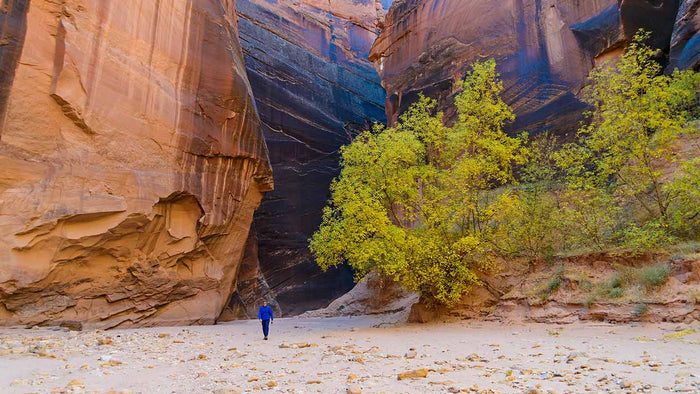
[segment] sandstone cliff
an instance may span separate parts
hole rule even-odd
[[[214,323],[231,294],[253,215],[264,192],[272,189],[271,171],[237,37],[234,0],[122,0],[20,0],[4,4],[2,24],[0,111],[3,123],[0,144],[0,294],[0,324],[65,324],[75,321],[99,328],[172,324]]]
[[[688,68],[700,69],[700,0],[681,0],[681,4],[679,10],[671,42],[670,55],[670,70],[676,67],[681,69]]]
[[[321,211],[329,196],[329,183],[338,173],[338,147],[348,143],[356,132],[365,128],[375,121],[383,121],[385,92],[381,86],[379,76],[367,59],[370,48],[377,35],[377,25],[384,13],[381,0],[312,0],[292,1],[238,0],[237,7],[240,18],[240,36],[249,77],[260,114],[274,172],[276,189],[267,195],[255,217],[261,277],[255,286],[247,287],[241,297],[256,303],[262,295],[276,296],[284,313],[293,314],[324,305],[353,287],[352,275],[347,268],[323,274],[310,256],[307,247],[307,240],[320,224]],[[262,280],[272,289],[269,293]]]
[[[576,96],[595,62],[615,53],[640,27],[652,31],[655,45],[660,48],[668,48],[679,4],[677,0],[506,0],[496,6],[489,0],[402,0],[394,3],[386,18],[385,27],[373,47],[370,57],[378,69],[387,92],[386,112],[390,121],[417,99],[419,91],[437,98],[445,109],[455,93],[455,82],[461,79],[474,61],[495,57],[505,85],[504,98],[514,109],[518,118],[512,128],[519,131],[547,129],[566,132],[576,128],[582,105]]]

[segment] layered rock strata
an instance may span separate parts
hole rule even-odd
[[[507,272],[500,272],[498,280],[491,283],[497,284],[503,294],[499,297],[481,288],[475,288],[474,292],[463,298],[465,302],[448,313],[465,318],[478,318],[508,322],[569,323],[586,320],[625,323],[634,321],[692,323],[700,319],[700,304],[698,300],[700,285],[700,260],[692,257],[681,258],[656,255],[636,256],[613,256],[602,254],[561,259],[554,267],[543,264],[533,267],[511,264]],[[606,293],[604,285],[630,271],[654,264],[665,264],[669,270],[669,277],[663,284],[653,287],[644,287],[636,283],[617,288],[618,294],[613,297]],[[557,276],[556,269],[562,270],[560,287],[549,295],[545,287]],[[629,276],[625,279],[634,282]]]
[[[370,57],[378,69],[387,92],[386,112],[390,121],[395,121],[399,113],[415,101],[420,91],[437,98],[442,108],[448,109],[456,90],[455,82],[463,78],[473,62],[495,57],[504,83],[504,98],[514,109],[518,117],[511,129],[537,131],[547,129],[564,133],[575,129],[583,106],[577,96],[595,62],[617,51],[641,28],[653,32],[653,45],[663,49],[668,47],[679,4],[677,0],[593,0],[584,2],[576,0],[508,0],[495,5],[489,0],[402,0],[394,3],[386,18],[385,27],[373,47]],[[455,115],[448,111],[448,117]]]
[[[496,321],[507,324],[521,324],[525,322],[564,324],[582,321],[602,321],[618,323],[643,322],[668,322],[692,324],[700,319],[700,260],[695,253],[671,256],[651,253],[645,255],[601,253],[567,257],[557,257],[554,264],[537,261],[514,260],[500,261],[498,272],[480,274],[484,286],[474,286],[453,306],[449,308],[425,302],[416,294],[403,291],[398,283],[383,280],[372,274],[363,279],[349,292],[332,302],[327,308],[307,312],[301,317],[331,317],[382,314],[394,322],[427,322],[452,319]],[[668,276],[663,282],[645,283],[639,273],[653,266],[667,268]],[[558,283],[555,289],[551,283]]]
[[[262,122],[275,176],[276,190],[267,195],[255,217],[261,275],[276,296],[284,313],[288,315],[323,306],[353,286],[352,274],[346,267],[323,274],[309,255],[307,241],[320,223],[321,211],[329,196],[329,185],[338,172],[338,148],[349,142],[358,131],[368,128],[375,121],[383,121],[385,94],[376,71],[367,59],[370,48],[377,35],[377,26],[384,12],[382,2],[378,0],[312,0],[292,1],[238,0],[237,7],[240,18],[240,36],[248,72]],[[248,293],[242,297],[257,305],[259,298]]]
[[[75,324],[102,328],[215,322],[233,290],[253,214],[264,192],[272,189],[271,169],[238,42],[234,0],[141,1],[133,0],[12,1],[3,11],[2,39],[10,44],[0,46],[2,69],[0,100],[4,120],[0,142],[0,283],[0,324]]]

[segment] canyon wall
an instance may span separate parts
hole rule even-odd
[[[215,322],[232,293],[252,219],[263,193],[272,189],[271,169],[238,42],[234,0],[63,0],[18,0],[4,3],[1,23],[0,145],[0,324],[57,324],[103,328]]]
[[[326,205],[331,181],[339,173],[338,148],[349,142],[357,132],[367,128],[375,121],[384,121],[385,94],[376,71],[367,59],[371,46],[377,35],[377,27],[390,1],[370,0],[312,0],[292,1],[238,0],[240,39],[250,80],[262,122],[275,178],[275,191],[267,194],[255,216],[256,237],[258,241],[259,274],[250,271],[246,278],[248,284],[231,302],[241,299],[257,304],[261,298],[276,298],[284,314],[288,315],[323,306],[353,287],[352,273],[346,267],[323,274],[309,254],[307,240],[320,224],[322,208]]]
[[[583,106],[577,96],[592,66],[615,56],[639,27],[653,31],[653,44],[667,52],[669,69],[700,67],[699,0],[505,0],[497,5],[488,0],[397,0],[384,19],[392,0],[123,0],[13,0],[0,9],[0,209],[0,324],[56,324],[113,327],[208,323],[223,319],[254,317],[260,299],[267,298],[286,316],[322,306],[354,287],[348,267],[322,273],[309,254],[307,240],[318,227],[333,178],[339,173],[338,150],[374,121],[392,121],[423,92],[439,99],[442,108],[449,108],[456,86],[475,60],[495,57],[506,88],[505,97],[519,116],[512,130],[570,132],[576,128]]]
[[[700,0],[682,0],[677,17],[671,42],[670,53],[670,62],[669,69],[677,68],[684,69],[700,69]]]
[[[455,114],[448,110],[456,91],[455,82],[462,79],[474,61],[495,58],[504,83],[504,99],[516,111],[517,119],[511,130],[536,132],[547,129],[561,134],[576,130],[583,106],[577,96],[594,64],[617,54],[640,27],[653,32],[653,46],[668,50],[680,0],[504,0],[496,6],[490,0],[397,0],[387,15],[384,29],[373,46],[370,57],[377,67],[387,92],[386,110],[389,121],[395,121],[398,114],[416,100],[419,92],[437,98],[449,118]],[[696,1],[686,0],[686,7],[691,9]]]

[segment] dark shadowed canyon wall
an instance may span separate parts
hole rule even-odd
[[[238,42],[234,0],[64,0],[3,1],[0,92],[3,124],[0,143],[0,324],[60,324],[111,327],[214,323],[233,291],[253,215],[264,193],[272,188],[271,169]]]
[[[276,191],[267,195],[255,217],[257,246],[251,257],[250,269],[240,283],[248,283],[237,295],[239,312],[246,303],[257,305],[262,298],[277,299],[286,315],[321,306],[351,287],[351,274],[346,268],[322,275],[307,252],[307,239],[317,227],[332,178],[338,174],[336,150],[371,121],[380,120],[383,96],[390,123],[423,92],[439,99],[442,107],[446,109],[456,93],[455,82],[463,78],[473,61],[495,57],[506,86],[505,97],[519,115],[511,130],[537,132],[548,130],[564,136],[577,129],[585,105],[577,98],[593,65],[615,57],[640,27],[653,32],[653,45],[663,50],[671,66],[690,67],[697,62],[697,0],[508,0],[496,3],[488,0],[396,0],[384,19],[382,14],[393,2],[337,0],[274,1],[248,0],[238,2],[241,38],[246,64],[263,125],[276,180]],[[377,76],[367,68],[367,55],[374,64],[388,95],[379,88]],[[255,307],[248,306],[248,315],[253,315]],[[369,51],[377,29],[380,33]]]
[[[670,48],[670,62],[669,69],[678,68],[682,69],[687,68],[700,69],[700,0],[682,0],[676,20]]]
[[[29,7],[29,0],[17,0],[7,5],[0,13],[0,124],[0,137],[2,134],[3,124],[6,113],[9,95],[18,64],[24,42],[26,31],[26,17]]]
[[[395,2],[386,18],[385,27],[372,50],[371,59],[378,69],[387,92],[387,115],[391,121],[415,100],[419,92],[438,98],[443,107],[447,108],[455,93],[455,82],[462,79],[474,61],[495,58],[505,86],[505,99],[514,109],[518,117],[511,129],[533,131],[552,130],[563,134],[576,129],[583,105],[576,97],[595,62],[615,55],[640,27],[652,31],[655,46],[668,50],[680,0],[506,0],[495,3],[489,0],[403,0]]]
[[[376,0],[312,0],[290,1],[238,0],[240,37],[250,80],[262,122],[275,178],[275,191],[267,194],[255,216],[256,237],[258,241],[259,274],[247,273],[250,284],[235,297],[252,302],[251,315],[261,297],[276,298],[284,314],[288,315],[323,306],[353,287],[352,272],[344,268],[322,273],[308,253],[307,241],[320,223],[322,209],[328,199],[330,182],[338,173],[338,147],[350,142],[353,136],[376,121],[385,121],[384,106],[385,94],[376,71],[368,60],[369,50],[377,35],[377,26],[384,13],[382,1]]]

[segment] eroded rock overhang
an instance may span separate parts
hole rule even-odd
[[[102,328],[215,322],[233,291],[253,215],[264,193],[273,187],[268,156],[238,43],[235,2],[218,0],[161,1],[35,0],[12,2],[4,17],[3,34],[11,45],[0,46],[3,64],[2,93],[3,123],[0,144],[0,310],[0,324],[67,324]]]

